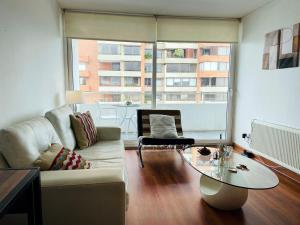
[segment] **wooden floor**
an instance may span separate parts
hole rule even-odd
[[[127,225],[226,225],[300,225],[300,184],[279,174],[280,184],[275,188],[270,190],[256,191],[250,190],[248,200],[241,210],[231,211],[222,211],[211,208],[202,200],[199,190],[199,182],[200,174],[183,161],[177,152],[173,151],[166,151],[148,150],[143,152],[145,168],[140,168],[138,158],[135,151],[128,150],[126,153],[127,166],[129,179],[129,196],[130,194],[129,208],[127,212]]]

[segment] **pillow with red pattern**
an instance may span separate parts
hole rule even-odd
[[[88,161],[82,158],[81,155],[75,152],[64,148],[62,145],[58,144],[52,144],[45,152],[41,154],[39,158],[34,162],[34,166],[40,167],[41,170],[65,170],[84,169],[88,169],[91,167],[91,163]]]
[[[76,138],[77,146],[81,149],[87,148],[88,147],[96,143],[97,141],[97,130],[95,126],[91,115],[89,111],[85,112],[87,113],[77,113],[73,115],[70,115],[70,117],[72,128]]]

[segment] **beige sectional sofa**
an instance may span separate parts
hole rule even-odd
[[[69,115],[73,113],[70,107],[64,106],[46,113],[45,117],[36,118],[19,124],[13,125],[0,131],[0,151],[11,168],[28,168],[33,166],[33,162],[38,158],[41,153],[46,150],[51,143],[62,143],[66,148],[77,151],[84,158],[92,162],[93,168],[84,170],[44,171],[41,172],[42,198],[44,225],[98,225],[102,224],[109,225],[124,225],[126,208],[128,202],[126,169],[125,162],[125,154],[123,142],[120,138],[120,128],[114,127],[97,127],[97,143],[89,148],[82,150],[76,150],[76,141],[71,126]]]

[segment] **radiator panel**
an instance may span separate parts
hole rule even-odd
[[[267,155],[299,171],[300,169],[300,130],[280,125],[273,124],[257,120],[252,121],[251,139],[250,146],[251,148]]]

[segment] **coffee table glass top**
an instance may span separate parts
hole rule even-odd
[[[215,148],[208,147],[209,150],[211,150],[211,155],[205,159],[200,154],[197,150],[202,147],[192,147],[184,150],[182,154],[184,159],[195,169],[199,172],[211,178],[226,184],[242,188],[253,189],[269,189],[277,186],[279,182],[278,178],[275,173],[268,168],[261,164],[253,160],[239,154],[232,152],[228,158],[224,160],[224,164],[220,166],[220,160],[213,160],[213,153],[218,150]],[[240,164],[247,165],[248,170],[237,169],[237,172],[235,173],[230,172],[229,169],[234,168]]]

